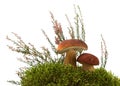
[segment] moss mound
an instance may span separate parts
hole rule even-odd
[[[97,69],[93,72],[85,71],[81,70],[81,67],[75,68],[71,67],[73,66],[67,65],[69,66],[64,66],[63,64],[57,63],[50,63],[46,64],[37,64],[36,66],[32,67],[25,71],[22,78],[21,83],[22,86],[120,86],[120,79],[112,74],[111,72],[107,72],[105,69],[99,68]]]

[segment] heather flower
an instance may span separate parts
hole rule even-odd
[[[54,25],[53,27],[56,35],[61,34],[63,33],[62,29],[61,24],[56,21],[55,20]]]
[[[60,42],[58,38],[56,36],[55,38],[55,43],[58,45]]]

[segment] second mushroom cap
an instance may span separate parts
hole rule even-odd
[[[91,65],[99,65],[99,61],[97,57],[96,56],[89,53],[84,53],[80,55],[77,59],[77,61],[81,63],[85,63]]]

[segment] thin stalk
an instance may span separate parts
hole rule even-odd
[[[81,36],[82,34],[82,40],[85,41],[85,31],[84,26],[83,19],[80,7],[78,6],[77,5],[79,12],[79,16],[80,14],[79,19],[79,20],[81,24],[82,31]]]

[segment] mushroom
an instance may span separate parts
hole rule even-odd
[[[57,51],[59,54],[65,53],[66,51],[66,56],[63,63],[66,64],[71,64],[71,65],[76,67],[76,53],[77,55],[76,51],[87,50],[88,49],[87,45],[84,41],[76,39],[68,39],[70,40],[65,40],[61,42],[58,46]]]
[[[99,61],[97,57],[96,56],[89,53],[84,53],[80,55],[77,59],[78,62],[82,64],[83,71],[84,70],[94,71],[94,65],[99,65]]]

